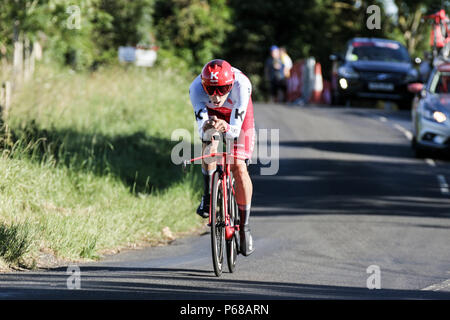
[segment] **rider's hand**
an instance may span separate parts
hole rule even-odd
[[[217,119],[217,116],[213,116],[209,118],[210,119],[206,121],[203,126],[203,131],[205,131],[205,132],[210,129],[215,129],[215,123]]]
[[[215,116],[213,116],[214,126],[214,128],[218,131],[223,133],[227,131],[228,131],[229,125],[225,120],[219,119]]]

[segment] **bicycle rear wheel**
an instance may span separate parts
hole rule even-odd
[[[226,241],[227,259],[228,269],[231,274],[235,271],[237,255],[238,251],[237,240],[237,232],[234,232],[232,239]],[[237,203],[233,193],[234,187],[234,179],[231,173],[231,185],[229,188],[228,198],[229,202],[228,209],[230,221],[230,227],[234,228],[237,223],[238,209]]]
[[[225,244],[225,230],[224,207],[224,201],[222,183],[222,179],[219,177],[220,173],[216,171],[213,176],[212,191],[211,198],[212,196],[211,207],[211,239],[212,255],[214,270],[217,277],[221,276],[223,267],[223,260]]]

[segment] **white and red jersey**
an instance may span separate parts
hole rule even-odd
[[[229,128],[225,137],[229,139],[236,139],[240,136],[241,130],[245,130],[250,128],[254,128],[253,109],[251,98],[252,86],[250,81],[239,69],[232,68],[235,75],[235,81],[226,101],[222,107],[215,107],[204,90],[202,84],[200,75],[193,81],[189,89],[191,102],[193,106],[199,131],[200,137],[203,137],[203,126],[210,116],[215,115],[228,122]]]

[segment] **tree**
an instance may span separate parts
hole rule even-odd
[[[300,2],[295,0],[272,1],[256,0],[243,2],[238,0],[230,0],[229,4],[233,11],[233,22],[235,28],[226,41],[226,57],[235,65],[249,74],[255,89],[254,94],[261,97],[266,90],[262,77],[264,66],[264,62],[268,55],[270,46],[274,44],[285,46],[293,61],[312,56],[322,63],[324,75],[328,76],[330,67],[329,54],[342,50],[349,39],[356,36],[380,36],[384,35],[384,30],[369,30],[366,26],[367,15],[366,10],[368,5],[367,1],[344,0],[340,1],[328,0],[309,0]]]
[[[0,4],[0,46],[7,48],[9,53],[11,53],[11,44],[21,36],[19,35],[25,35],[32,40],[36,37],[37,31],[41,30],[43,25],[45,22],[45,14],[43,5],[38,4],[37,0],[32,1],[14,0],[3,0]]]
[[[108,22],[98,25],[95,31],[96,33],[95,39],[102,51],[110,52],[110,55],[116,56],[118,47],[126,45],[134,46],[139,45],[148,46],[154,44],[153,27],[153,16],[154,0],[137,0],[133,1],[121,0],[101,0],[97,10],[108,17]]]
[[[398,10],[397,15],[390,18],[389,24],[387,26],[389,30],[388,33],[393,37],[405,44],[408,50],[411,55],[422,55],[423,52],[430,49],[428,44],[430,29],[430,24],[422,19],[426,13],[433,13],[441,8],[444,4],[438,4],[436,0],[394,0]]]
[[[75,69],[85,69],[99,62],[106,62],[116,59],[118,45],[124,45],[151,44],[153,4],[155,0],[136,0],[132,1],[122,0],[3,0],[0,4],[0,49],[5,48],[11,54],[13,38],[22,34],[33,40],[40,38],[46,39],[45,44],[49,57],[54,61],[69,64]]]
[[[157,39],[159,44],[163,47],[170,49],[179,57],[183,59],[191,66],[193,71],[199,72],[201,67],[208,61],[215,57],[222,55],[224,51],[222,45],[228,32],[233,29],[230,23],[231,17],[231,12],[225,0],[157,0],[155,4],[155,13],[154,15]]]
[[[421,31],[425,25],[421,23],[422,16],[425,12],[425,5],[423,2],[407,0],[408,1],[400,1],[396,0],[395,2],[398,9],[397,29],[401,34],[403,38],[407,48],[410,53],[414,52],[418,43],[423,39],[424,35]]]

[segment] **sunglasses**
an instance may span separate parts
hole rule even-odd
[[[214,86],[207,86],[203,84],[203,88],[204,88],[208,95],[212,96],[213,95],[217,95],[222,96],[226,94],[231,91],[232,85]]]

